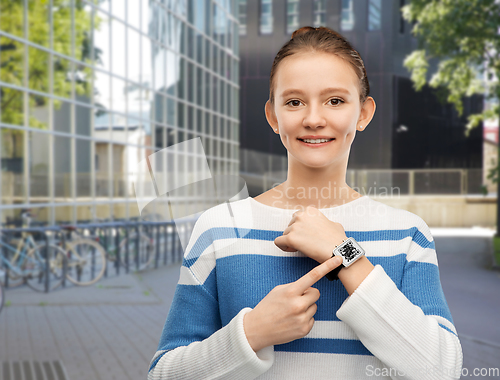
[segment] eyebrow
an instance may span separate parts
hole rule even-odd
[[[339,87],[334,87],[336,88],[330,87],[332,88],[327,88],[320,92],[320,95],[324,95],[328,93],[336,92],[339,93],[343,93],[347,95],[350,95],[350,93],[347,89]],[[281,97],[285,97],[291,94],[297,94],[304,95],[304,91],[297,89],[289,89],[284,91],[281,95]]]

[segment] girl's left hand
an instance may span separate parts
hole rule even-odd
[[[293,216],[288,226],[284,231],[282,236],[277,237],[274,241],[277,246],[284,251],[293,252],[298,250],[307,256],[321,263],[331,258],[333,249],[345,239],[347,239],[343,226],[339,223],[330,220],[316,208],[312,206],[308,206],[304,211],[297,211]]]

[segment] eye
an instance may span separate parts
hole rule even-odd
[[[342,104],[340,103],[344,103],[345,102],[341,99],[337,98],[332,98],[334,99],[330,99],[329,102],[335,102],[337,103],[333,103],[331,104],[336,106]]]
[[[296,107],[300,106],[301,102],[301,101],[294,99],[291,100],[286,103],[286,105],[291,105],[292,107]]]

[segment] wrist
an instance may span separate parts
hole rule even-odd
[[[374,266],[365,255],[346,268],[342,268],[338,274],[338,278],[343,284],[347,291],[350,296],[361,283],[370,273],[374,268]]]
[[[266,346],[261,340],[262,340],[257,332],[260,330],[253,328],[251,311],[244,315],[243,320],[244,333],[250,346],[255,353],[259,351]]]
[[[334,249],[344,241],[347,237],[345,234],[343,237],[334,239],[322,250],[321,254],[322,260],[319,262],[322,263],[333,257],[332,253]]]

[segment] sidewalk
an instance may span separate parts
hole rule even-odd
[[[457,330],[460,338],[464,355],[464,376],[467,370],[470,376],[461,378],[474,378],[472,374],[474,369],[500,368],[500,271],[492,269],[491,238],[495,231],[484,229],[431,229],[435,242],[439,266],[442,286]],[[499,378],[499,377],[481,376],[480,379]]]
[[[174,265],[138,274],[132,274],[101,280],[97,285],[86,287],[72,287],[55,291],[49,294],[37,293],[26,287],[7,290],[7,299],[11,304],[0,313],[0,357],[2,362],[36,361],[41,362],[60,361],[66,371],[68,379],[75,380],[128,379],[132,380],[145,379],[149,363],[155,352],[179,275],[179,265]],[[0,379],[5,380],[3,372],[0,370]]]
[[[137,274],[123,275],[102,280],[97,285],[86,287],[70,287],[47,294],[37,293],[26,287],[7,290],[7,299],[11,304],[0,313],[0,357],[3,365],[23,361],[52,362],[57,360],[64,368],[69,380],[145,379],[149,363],[155,352],[179,276],[179,264]],[[471,375],[474,368],[500,368],[500,331],[498,327],[500,312],[500,272],[485,269],[491,262],[488,252],[488,231],[468,229],[431,229],[436,243],[442,284],[464,350],[464,365]],[[0,380],[20,380],[14,377],[10,379],[0,369]]]

